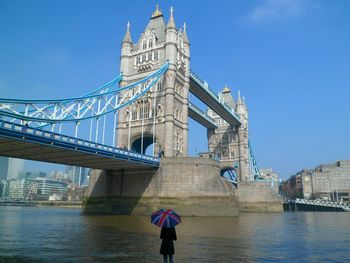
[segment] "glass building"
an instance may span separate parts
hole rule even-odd
[[[37,178],[33,181],[38,184],[37,199],[40,200],[48,200],[50,195],[56,194],[57,195],[65,196],[67,193],[68,188],[68,184],[66,183],[48,179],[46,178]]]

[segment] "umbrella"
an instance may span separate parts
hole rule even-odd
[[[151,216],[151,223],[152,223],[160,227],[164,227],[167,228],[173,227],[182,222],[180,216],[171,209],[161,209],[157,211],[152,213]]]

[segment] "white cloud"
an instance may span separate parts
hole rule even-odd
[[[265,23],[288,19],[294,17],[300,16],[303,14],[306,7],[306,0],[263,0],[261,4],[254,7],[253,10],[244,18],[247,22],[256,24]]]

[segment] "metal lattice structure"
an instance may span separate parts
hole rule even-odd
[[[250,141],[248,141],[249,154],[250,166],[250,172],[252,176],[252,180],[256,180],[260,178],[260,171],[255,158],[253,152],[252,147]]]
[[[7,99],[0,98],[0,115],[2,118],[9,119],[13,122],[19,121],[27,125],[41,127],[50,124],[52,125],[67,122],[73,122],[78,123],[84,120],[95,118],[100,118],[105,115],[119,110],[135,101],[149,91],[167,69],[169,64],[164,64],[159,70],[147,77],[135,83],[118,89],[114,88],[113,85],[121,80],[121,76],[119,76],[96,91],[82,97],[65,99],[49,100],[29,100]]]

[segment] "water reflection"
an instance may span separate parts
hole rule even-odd
[[[181,224],[177,226],[178,239],[175,243],[175,262],[332,262],[343,262],[350,261],[348,250],[350,243],[350,232],[348,225],[350,218],[350,213],[283,213],[279,214],[243,214],[238,218],[220,217],[215,218],[205,217],[188,217],[183,219]],[[0,263],[4,258],[11,259],[16,258],[17,262],[163,262],[159,252],[160,242],[159,235],[160,229],[151,224],[149,217],[111,216],[82,216],[79,209],[16,207],[0,207]]]

